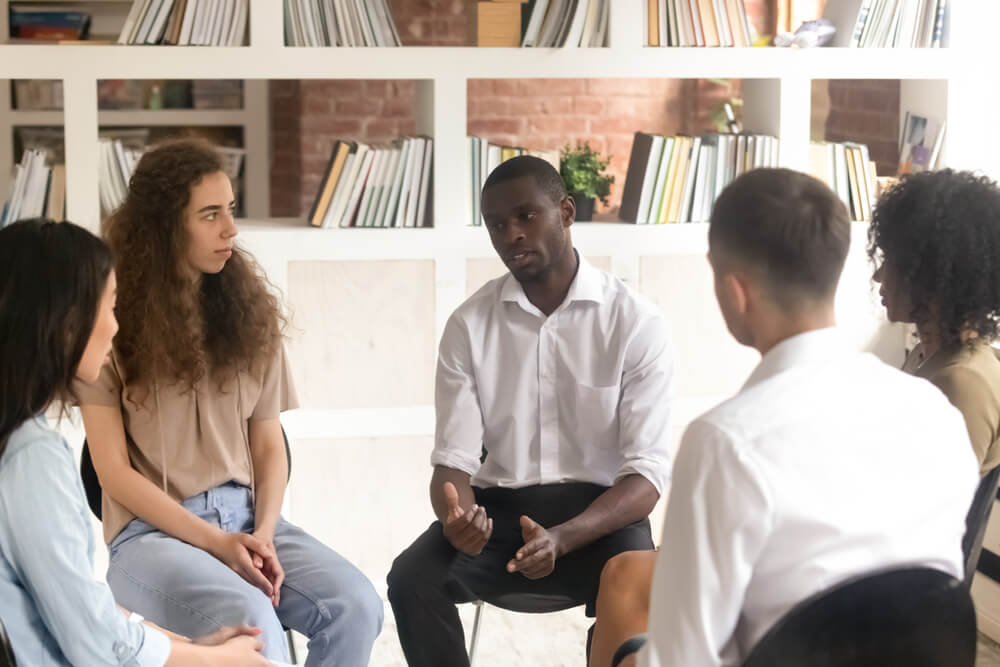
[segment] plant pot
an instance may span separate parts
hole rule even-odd
[[[587,222],[592,221],[595,205],[595,198],[587,197],[580,193],[569,193],[573,199],[576,207],[576,211],[575,222]]]

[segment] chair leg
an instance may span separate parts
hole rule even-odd
[[[291,629],[286,629],[286,634],[288,646],[289,653],[291,664],[296,665],[298,664],[297,656],[295,647],[293,639],[293,635]]]
[[[469,659],[470,667],[475,667],[476,654],[484,604],[482,600],[478,600],[474,602],[476,608],[470,642],[469,655]]]

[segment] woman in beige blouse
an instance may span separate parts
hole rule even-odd
[[[107,579],[119,602],[169,630],[195,637],[221,626],[247,624],[262,628],[267,658],[287,660],[282,625],[309,637],[307,665],[365,666],[382,621],[382,602],[365,576],[338,554],[280,516],[288,471],[279,414],[298,405],[282,341],[283,321],[278,302],[253,258],[235,243],[234,194],[218,153],[204,142],[181,140],[164,144],[144,154],[132,176],[125,202],[105,224],[104,233],[117,263],[119,334],[97,382],[76,387],[95,466],[103,488],[104,535],[111,551]]]
[[[1000,312],[1000,190],[992,180],[971,173],[945,170],[907,175],[881,198],[875,208],[869,234],[868,253],[879,266],[873,278],[881,284],[880,293],[890,321],[915,324],[920,341],[905,359],[904,370],[935,383],[963,415],[983,475],[1000,463],[1000,365],[990,344],[997,338]]]

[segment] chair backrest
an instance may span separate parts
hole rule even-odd
[[[0,623],[0,667],[16,667],[16,662],[12,646],[5,628],[1,620]]]
[[[85,439],[82,447],[80,467],[80,473],[89,507],[98,520],[102,520],[102,489],[94,467],[87,440]],[[284,442],[288,472],[288,476],[290,479],[292,464],[290,447],[286,432],[282,425],[281,430]],[[127,433],[126,437],[130,439]]]
[[[895,665],[910,667],[974,667],[976,651],[976,619],[971,597],[962,582],[942,572],[926,567],[889,570],[854,578],[809,598],[795,606],[771,628],[752,650],[742,667],[881,667]]]
[[[966,531],[962,541],[963,555],[966,560],[965,582],[966,587],[970,587],[976,571],[982,549],[983,540],[997,493],[998,483],[1000,483],[1000,467],[996,467],[982,478],[974,496],[972,504],[966,518]]]

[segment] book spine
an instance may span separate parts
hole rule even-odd
[[[937,4],[932,43],[932,48],[941,48],[944,30],[946,8],[947,0],[937,0]]]

